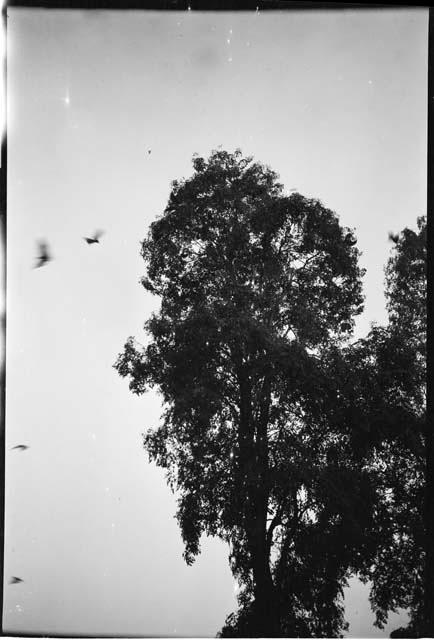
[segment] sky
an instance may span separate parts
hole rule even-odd
[[[4,632],[99,635],[214,636],[236,606],[235,587],[228,565],[228,549],[217,539],[203,539],[201,554],[190,568],[182,559],[183,545],[174,516],[177,500],[166,485],[163,471],[149,463],[141,444],[142,432],[158,425],[162,405],[155,391],[136,398],[112,367],[128,336],[144,339],[143,322],[159,304],[138,284],[145,268],[138,251],[150,223],[165,210],[172,180],[192,175],[191,157],[196,152],[206,156],[220,145],[231,152],[236,148],[275,169],[286,189],[295,189],[336,211],[342,224],[355,229],[364,268],[365,312],[356,325],[356,335],[365,335],[372,322],[385,322],[383,267],[391,250],[387,232],[415,226],[417,217],[426,213],[427,10],[267,12],[113,12],[55,11],[8,8],[8,189],[5,584],[4,589]],[[345,595],[351,637],[385,637],[406,619],[399,611],[383,631],[373,628],[367,588],[354,579]],[[38,240],[47,240],[53,261],[34,270]],[[100,228],[105,232],[99,244],[87,245],[83,239]],[[22,577],[23,583],[9,584],[10,576]],[[20,443],[31,447],[25,451],[10,449]]]

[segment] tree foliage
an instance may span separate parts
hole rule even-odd
[[[385,327],[374,327],[366,338],[355,345],[354,351],[378,397],[369,399],[367,417],[369,435],[365,442],[365,465],[376,477],[376,505],[373,522],[372,535],[376,541],[374,555],[366,557],[361,576],[372,583],[370,599],[376,618],[376,624],[382,628],[387,621],[388,613],[399,608],[407,609],[410,615],[410,623],[406,630],[399,629],[393,637],[403,637],[402,632],[411,638],[422,634],[423,624],[424,563],[427,543],[424,522],[424,506],[426,455],[425,448],[426,408],[426,219],[421,217],[417,222],[417,232],[407,228],[392,238],[395,245],[386,267],[386,296],[390,323]]]
[[[177,516],[185,546],[185,559],[190,564],[199,552],[201,534],[217,536],[229,543],[231,569],[241,586],[238,613],[229,618],[221,635],[283,635],[332,636],[345,628],[341,595],[349,571],[369,542],[368,529],[373,510],[374,490],[369,470],[356,465],[353,442],[357,435],[350,405],[342,410],[339,387],[333,382],[338,367],[348,369],[339,349],[352,330],[355,315],[362,311],[361,271],[353,231],[340,225],[336,214],[318,202],[295,193],[287,196],[275,172],[237,152],[214,151],[208,160],[195,156],[193,177],[173,182],[168,204],[162,216],[152,223],[141,253],[148,269],[142,285],[161,300],[160,309],[144,325],[149,338],[146,348],[140,350],[131,337],[115,365],[120,375],[129,378],[131,390],[138,395],[155,386],[165,403],[161,426],[144,434],[144,444],[151,460],[166,469],[168,482],[178,497]]]

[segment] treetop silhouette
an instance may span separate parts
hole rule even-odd
[[[366,545],[360,512],[368,523],[373,496],[369,474],[354,467],[350,435],[355,423],[339,408],[338,386],[333,382],[334,367],[345,367],[339,352],[363,306],[360,257],[353,231],[341,226],[335,213],[316,200],[294,193],[287,196],[274,171],[240,154],[218,150],[207,159],[193,157],[193,177],[173,182],[168,204],[162,216],[152,223],[141,250],[148,271],[141,281],[146,290],[160,297],[161,307],[144,325],[150,340],[142,350],[130,337],[115,366],[121,376],[128,377],[131,390],[137,395],[154,386],[161,394],[165,406],[161,426],[144,434],[144,443],[150,458],[167,470],[167,480],[178,496],[177,516],[185,546],[184,557],[189,564],[199,552],[201,534],[218,536],[230,544],[231,569],[242,586],[239,596],[241,618],[248,621],[243,630],[250,635],[336,635],[345,625],[340,600],[348,569],[360,545]]]

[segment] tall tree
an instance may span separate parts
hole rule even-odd
[[[408,518],[401,535],[410,551],[400,557],[413,559],[413,569],[407,589],[410,602],[411,619],[407,631],[417,635],[430,635],[434,634],[432,590],[429,586],[433,578],[433,491],[432,426],[426,420],[426,329],[427,307],[426,302],[427,274],[427,229],[425,217],[418,217],[416,231],[406,228],[399,234],[394,252],[389,261],[386,270],[387,295],[391,334],[401,343],[401,352],[407,352],[407,361],[403,368],[405,379],[394,375],[393,379],[398,380],[399,405],[404,405],[410,415],[406,431],[412,430],[413,443],[406,458],[409,473],[401,472],[405,479],[401,484],[405,489],[409,499],[401,498],[400,513]]]
[[[115,365],[120,375],[129,378],[131,390],[139,395],[152,386],[160,391],[165,407],[161,426],[144,434],[144,443],[151,459],[166,469],[168,482],[178,495],[177,516],[185,545],[185,559],[190,564],[198,553],[202,533],[218,536],[230,544],[231,568],[241,585],[239,620],[246,620],[248,635],[336,635],[344,625],[342,608],[338,603],[353,548],[365,544],[356,510],[372,500],[369,474],[359,475],[351,466],[351,447],[327,418],[338,401],[326,380],[333,354],[352,329],[354,316],[362,311],[361,276],[353,231],[340,226],[337,215],[318,202],[295,193],[287,196],[273,171],[236,152],[214,151],[208,160],[195,156],[193,177],[173,182],[168,204],[162,216],[152,223],[141,250],[148,269],[142,285],[161,299],[160,310],[144,324],[150,340],[143,350],[130,338]]]
[[[368,426],[363,441],[365,464],[376,477],[376,506],[371,535],[375,540],[376,552],[371,556],[366,556],[361,575],[372,584],[370,600],[376,615],[377,626],[384,627],[389,612],[401,608],[408,609],[410,616],[409,627],[394,632],[394,637],[419,637],[428,631],[427,620],[432,612],[432,602],[424,609],[424,592],[425,562],[432,550],[432,537],[429,533],[429,510],[425,508],[432,499],[432,494],[427,494],[426,415],[426,219],[422,217],[417,219],[417,231],[406,228],[399,234],[391,237],[394,247],[386,268],[386,293],[389,322],[387,327],[374,327],[366,339],[359,341],[353,350],[353,357],[364,374],[364,394],[367,399],[365,417]]]

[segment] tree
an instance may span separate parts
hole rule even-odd
[[[199,552],[201,534],[218,536],[229,543],[231,567],[241,586],[239,614],[228,621],[226,633],[248,631],[248,635],[336,635],[345,624],[339,599],[354,549],[364,546],[364,529],[356,513],[361,504],[373,505],[369,473],[352,468],[350,440],[328,420],[340,400],[330,382],[331,363],[338,358],[339,346],[352,330],[354,316],[362,311],[361,276],[355,237],[350,229],[341,227],[336,214],[317,201],[295,193],[287,197],[274,171],[236,152],[214,151],[208,160],[195,156],[193,177],[173,182],[168,204],[162,216],[153,223],[141,249],[148,271],[142,282],[145,289],[161,298],[161,308],[144,324],[150,340],[143,350],[130,338],[115,365],[120,375],[129,378],[131,390],[139,395],[152,386],[160,391],[165,406],[160,428],[146,432],[143,442],[151,460],[166,469],[168,482],[179,497],[177,515],[189,564]]]
[[[410,625],[405,629],[397,629],[392,637],[419,637],[428,628],[423,616],[432,611],[432,604],[424,609],[424,563],[431,551],[432,541],[424,514],[424,502],[426,487],[426,309],[426,218],[417,218],[417,232],[407,228],[391,238],[395,245],[386,267],[386,293],[389,322],[387,327],[374,327],[366,338],[353,347],[353,358],[360,372],[364,372],[364,392],[366,400],[365,422],[367,427],[362,445],[366,465],[376,477],[376,506],[371,535],[375,541],[375,554],[365,557],[365,566],[360,572],[362,577],[372,583],[370,599],[376,616],[376,624],[383,628],[389,612],[403,607],[410,612]]]

